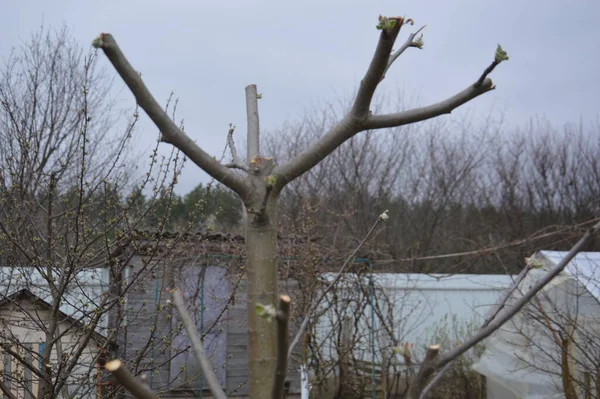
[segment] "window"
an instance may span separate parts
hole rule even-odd
[[[43,351],[45,347],[45,343],[22,343],[11,345],[5,350],[0,350],[0,356],[2,367],[2,378],[5,385],[12,388],[12,393],[18,397],[26,399],[32,398],[31,393],[37,395],[39,379],[31,370],[23,365],[22,360],[31,366],[38,365],[40,370],[43,366],[42,357]],[[19,355],[21,362],[11,355],[11,351]]]
[[[38,350],[39,356],[39,371],[41,372],[43,369],[43,359],[42,359],[44,352],[45,346],[46,348],[46,344],[47,343],[43,342],[39,344],[39,352]]]

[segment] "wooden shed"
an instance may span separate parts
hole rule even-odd
[[[154,391],[160,392],[162,397],[211,397],[208,388],[205,384],[186,335],[179,327],[175,311],[167,302],[170,297],[169,291],[174,288],[181,288],[191,314],[204,338],[205,348],[226,393],[234,397],[243,397],[248,395],[247,340],[247,312],[244,246],[243,237],[224,234],[190,235],[180,242],[176,250],[165,250],[163,254],[156,256],[155,245],[149,239],[147,246],[137,244],[135,255],[130,258],[127,274],[129,279],[136,278],[135,287],[128,292],[126,298],[126,315],[124,335],[120,341],[121,348],[120,358],[135,358],[138,353],[145,353],[141,368],[148,370],[146,381]],[[298,285],[294,276],[296,267],[303,264],[306,254],[303,239],[282,239],[279,245],[284,247],[280,270],[280,292],[287,292],[294,298]],[[299,365],[291,363],[288,375],[288,392],[290,396],[299,395],[300,389]],[[155,260],[147,262],[151,252]],[[288,256],[300,254],[304,257]]]

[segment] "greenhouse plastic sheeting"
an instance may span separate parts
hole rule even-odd
[[[488,378],[488,399],[502,398],[511,399],[506,393],[511,392],[518,399],[565,398],[560,377],[560,366],[556,361],[559,349],[552,339],[537,326],[529,322],[527,316],[520,312],[489,337],[485,342],[486,349],[480,359],[473,365],[473,369]],[[561,313],[576,317],[581,328],[597,328],[597,322],[600,315],[600,304],[597,299],[600,292],[597,285],[600,275],[600,253],[579,253],[562,273],[543,289],[544,296],[537,295],[543,301],[549,301],[551,308]],[[508,305],[519,297],[563,258],[567,252],[542,251],[535,254],[535,261],[540,263],[541,267],[532,269],[515,292]],[[541,370],[553,370],[552,374]]]
[[[476,364],[473,365],[473,369],[488,378],[488,386],[491,387],[490,380],[514,394],[516,398],[531,399],[554,398],[564,398],[564,394],[556,389],[557,383],[560,384],[560,381],[554,381],[550,375],[534,369],[528,368],[526,363],[518,359],[515,355],[515,348],[512,344],[504,344],[498,336],[486,342],[486,349],[483,355]],[[493,392],[489,388],[488,393],[488,399],[495,399],[499,398],[510,399],[503,395],[492,396]]]

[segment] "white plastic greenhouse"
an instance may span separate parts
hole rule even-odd
[[[574,394],[578,397],[595,397],[600,350],[597,337],[600,332],[600,252],[579,253],[567,266],[537,297],[534,301],[487,339],[485,352],[473,367],[478,372],[486,376],[488,383],[488,399],[518,399],[565,398],[563,377],[567,376]],[[521,296],[523,292],[543,276],[565,256],[567,252],[541,251],[534,255],[535,268],[530,271],[513,295],[512,300]]]
[[[336,360],[339,352],[339,339],[352,334],[352,358],[366,366],[364,372],[373,374],[382,363],[382,354],[389,354],[394,344],[389,337],[391,332],[400,345],[410,345],[412,357],[419,360],[424,354],[424,345],[436,343],[440,333],[447,333],[449,340],[457,342],[483,322],[485,316],[498,301],[502,294],[512,283],[512,277],[507,275],[482,275],[466,274],[444,275],[436,274],[368,273],[360,278],[353,274],[344,275],[336,287],[336,296],[330,295],[321,305],[321,313],[316,328],[315,342],[319,345],[323,361]],[[335,272],[321,275],[326,282],[335,278]],[[405,362],[398,353],[395,363],[400,366]],[[305,377],[303,393],[308,396],[308,382]],[[453,343],[444,340],[445,349]],[[311,376],[313,371],[309,364],[307,372]]]

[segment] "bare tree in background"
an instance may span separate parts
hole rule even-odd
[[[392,268],[396,271],[446,273],[518,273],[521,260],[540,248],[566,250],[577,240],[600,210],[600,186],[594,183],[598,181],[600,143],[597,139],[598,125],[579,126],[570,124],[558,129],[544,120],[538,120],[524,126],[511,127],[490,118],[476,124],[468,118],[446,123],[440,119],[380,132],[369,132],[351,139],[317,166],[289,185],[290,189],[283,192],[279,202],[282,224],[291,229],[303,226],[306,217],[317,221],[310,234],[322,237],[325,243],[348,251],[368,228],[369,221],[388,208],[390,218],[378,236],[364,247],[360,255],[375,260],[378,270]],[[310,113],[298,122],[272,132],[266,140],[277,161],[301,150],[304,142],[318,136],[321,126],[334,123],[331,110],[320,113]]]
[[[155,212],[160,195],[171,196],[183,161],[177,150],[160,160],[155,149],[149,160],[147,173],[137,177],[131,155],[130,139],[139,115],[136,110],[124,120],[110,99],[110,79],[96,68],[96,52],[85,54],[65,30],[53,31],[42,29],[9,56],[0,73],[0,238],[2,320],[0,324],[1,351],[4,359],[0,390],[7,398],[95,397],[99,385],[108,381],[97,366],[123,349],[123,321],[135,322],[136,315],[124,307],[126,293],[142,284],[141,271],[149,273],[157,266],[156,249],[166,245],[159,236],[145,235],[139,230]],[[146,254],[139,272],[126,275],[127,266],[142,240],[146,248]],[[143,373],[142,360],[152,344],[125,360],[136,372]],[[154,219],[156,230],[164,231],[170,205],[167,200],[165,216]],[[174,238],[168,243],[171,248],[178,242]],[[140,197],[145,197],[144,205],[140,206]],[[157,365],[149,365],[151,373]]]

